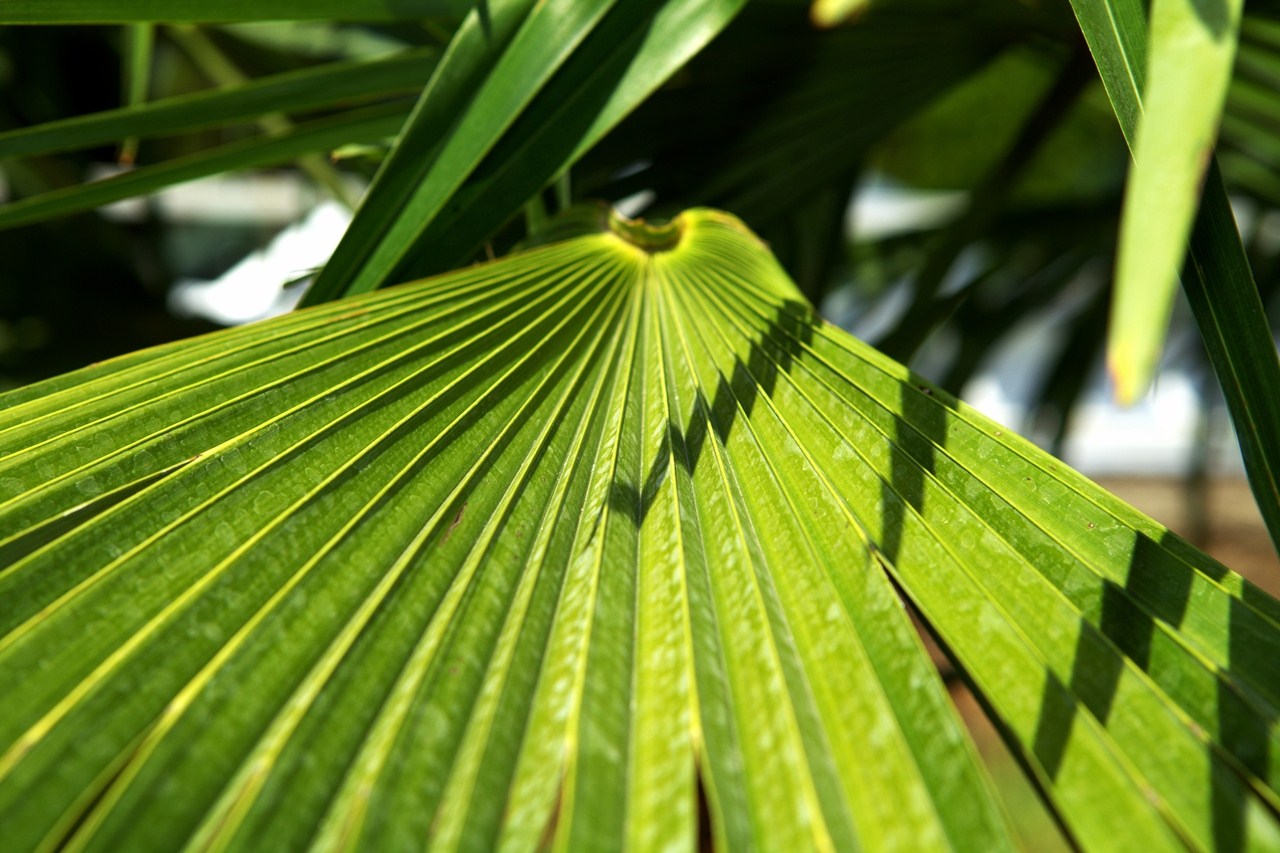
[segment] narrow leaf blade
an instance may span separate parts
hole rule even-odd
[[[1190,246],[1191,274],[1182,283],[1233,420],[1253,494],[1275,545],[1280,550],[1280,401],[1273,392],[1280,384],[1280,357],[1235,223],[1220,172],[1214,167],[1207,174]],[[1072,0],[1073,8],[1096,62],[1121,129],[1132,149],[1135,144],[1144,79],[1146,32],[1141,3],[1136,0]]]
[[[6,0],[0,7],[0,24],[115,24],[141,22],[211,23],[292,20],[390,21],[439,16],[458,18],[472,7],[472,0]]]
[[[1237,0],[1195,4],[1186,0],[1157,0],[1152,4],[1148,78],[1134,149],[1134,167],[1129,179],[1121,225],[1111,330],[1108,343],[1108,364],[1120,401],[1131,404],[1149,386],[1162,350],[1179,272],[1198,203],[1205,170],[1210,161],[1233,64],[1242,4]]]
[[[479,14],[463,23],[431,85],[426,89],[399,144],[382,168],[342,243],[303,299],[304,306],[385,286],[427,268],[437,272],[455,261],[432,256],[452,223],[475,217],[462,244],[451,241],[445,251],[456,253],[500,227],[535,193],[546,186],[719,32],[743,6],[742,0],[701,0],[697,3],[640,3],[627,0],[585,8],[571,3],[533,6],[521,0],[495,6],[482,31]],[[506,150],[482,180],[468,182],[501,145]],[[463,110],[463,97],[475,93]]]
[[[95,113],[0,133],[0,158],[29,156],[96,146],[124,136],[153,137],[245,122],[271,112],[295,113],[326,108],[345,107],[374,99],[414,95],[430,75],[437,53],[431,49],[416,49],[385,59],[333,63],[302,70],[263,77],[243,85],[225,87],[153,101],[147,104]]]
[[[303,154],[326,151],[351,142],[374,142],[395,134],[403,122],[409,104],[392,102],[299,125],[283,133],[243,140],[150,166],[136,168],[113,177],[52,191],[0,206],[0,230],[93,209],[119,200],[156,192],[166,187],[231,170],[263,167],[289,161]]]

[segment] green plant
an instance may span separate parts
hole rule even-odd
[[[98,182],[52,190],[0,206],[0,225],[18,226],[191,178],[394,137],[344,241],[307,291],[307,311],[148,349],[7,392],[0,402],[0,818],[15,849],[445,848],[1003,849],[1018,843],[910,617],[914,612],[983,705],[1074,843],[1088,849],[1280,849],[1280,603],[1158,525],[877,350],[821,320],[810,304],[832,280],[845,199],[864,160],[901,173],[977,169],[967,211],[912,253],[917,236],[875,247],[888,267],[901,249],[919,269],[916,302],[884,346],[904,358],[948,315],[979,327],[998,318],[962,302],[1034,246],[1075,268],[1096,253],[1090,232],[1116,230],[1111,183],[1081,198],[1072,170],[1106,157],[1105,140],[1047,163],[1055,134],[1079,125],[1095,61],[1121,129],[1139,151],[1124,219],[1112,368],[1130,396],[1148,381],[1167,317],[1129,305],[1163,305],[1186,238],[1192,249],[1183,283],[1235,422],[1258,503],[1276,537],[1280,365],[1219,169],[1203,153],[1226,100],[1237,187],[1266,202],[1264,116],[1280,115],[1274,93],[1255,92],[1243,111],[1226,93],[1235,44],[1264,71],[1275,68],[1274,23],[1233,6],[1154,0],[1149,113],[1142,114],[1147,22],[1138,2],[1079,0],[1072,6],[880,0],[851,25],[817,32],[795,2],[389,2],[8,0],[0,23],[177,22],[159,34],[232,77],[240,30],[187,24],[292,17],[429,22],[418,30],[343,28],[411,43],[393,55],[315,64],[105,113],[0,134],[5,158],[254,121],[265,131]],[[962,97],[1023,97],[982,82],[992,62],[1032,63],[1041,73],[994,158],[905,161],[874,146],[888,135],[930,151],[929,128],[954,120],[940,97],[967,79]],[[669,222],[640,223],[574,199],[619,197],[652,188]],[[980,241],[996,260],[956,298],[941,285],[962,250]],[[1047,274],[1000,306],[1010,316],[1062,284]],[[134,32],[129,68],[146,69],[157,32]],[[1143,187],[1162,169],[1180,177],[1170,198]],[[822,3],[814,17],[840,21],[860,4]],[[341,187],[330,162],[301,162],[318,181]],[[1164,82],[1163,67],[1201,69],[1190,83]],[[1217,81],[1198,98],[1173,97],[1204,78]]]

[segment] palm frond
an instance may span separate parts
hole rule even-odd
[[[920,612],[1045,789],[1071,835],[1086,847],[1261,847],[1276,843],[1280,604],[1062,465],[815,316],[765,247],[732,216],[696,209],[659,228],[597,215],[588,233],[463,271],[125,357],[0,399],[0,696],[0,819],[16,848],[439,847],[695,849],[704,835],[724,849],[1007,849],[1011,844],[1001,812],[896,589]]]

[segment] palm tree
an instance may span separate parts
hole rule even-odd
[[[125,24],[134,84],[126,107],[0,133],[0,158],[35,158],[110,142],[188,133],[257,122],[261,130],[96,181],[40,192],[0,207],[0,227],[21,226],[218,172],[294,161],[339,194],[342,170],[315,153],[370,144],[378,166],[346,235],[293,314],[142,350],[0,395],[0,823],[10,849],[199,849],[1001,849],[1021,846],[919,630],[975,696],[1058,821],[1055,833],[1082,849],[1280,848],[1280,602],[901,363],[948,321],[965,330],[964,357],[974,364],[1015,318],[1041,305],[1119,236],[1116,280],[1089,301],[1113,305],[1107,361],[1122,398],[1145,390],[1162,347],[1178,273],[1235,425],[1252,486],[1273,538],[1280,538],[1280,364],[1247,252],[1274,278],[1275,246],[1236,231],[1226,187],[1267,211],[1277,202],[1274,177],[1279,23],[1234,1],[1135,0],[1075,0],[1068,6],[938,0],[746,4],[740,0],[491,0],[255,0],[6,0],[0,24]],[[877,350],[823,320],[813,307],[839,275],[846,199],[867,165],[919,186],[966,174],[966,209],[939,227],[863,247],[912,271],[914,302]],[[243,21],[360,20],[326,29],[405,44],[393,51],[246,75],[229,46],[254,34]],[[158,43],[177,45],[221,85],[147,102],[145,81]],[[1105,103],[1137,156],[1126,186],[1100,172],[1113,140],[1090,131]],[[950,153],[972,123],[1001,122],[1001,149]],[[1102,343],[1097,310],[1079,313],[1072,359]],[[650,193],[649,221],[629,219],[606,206],[642,189]],[[979,245],[982,270],[951,289],[961,253]],[[988,116],[964,110],[989,98],[1009,100]],[[1221,123],[1222,168],[1208,155]]]

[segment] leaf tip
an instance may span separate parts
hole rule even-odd
[[[819,29],[831,29],[851,21],[862,15],[870,4],[870,0],[814,0],[810,7],[810,22]]]
[[[1107,370],[1112,382],[1115,402],[1123,406],[1134,405],[1150,385],[1152,368],[1139,359],[1133,348],[1121,341],[1110,348],[1107,359]]]

